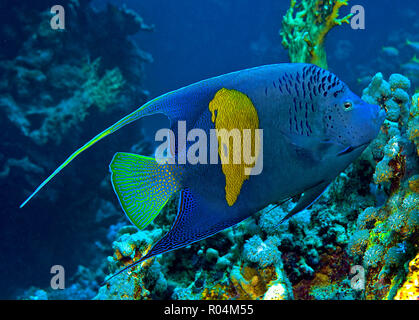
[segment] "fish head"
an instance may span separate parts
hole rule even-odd
[[[340,147],[337,153],[338,156],[349,154],[360,154],[378,134],[381,126],[385,118],[385,111],[378,106],[370,104],[364,101],[345,86],[341,93],[337,95],[332,95],[327,98],[325,105],[327,106],[323,118],[323,129],[327,140]]]

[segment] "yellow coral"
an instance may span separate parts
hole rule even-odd
[[[233,297],[231,290],[228,286],[220,284],[216,284],[212,289],[205,288],[202,293],[201,295],[201,299],[204,300],[231,300]]]
[[[409,263],[409,272],[406,280],[402,287],[398,291],[394,299],[397,300],[419,300],[419,252],[416,257]]]

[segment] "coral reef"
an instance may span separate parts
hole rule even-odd
[[[292,289],[284,270],[276,244],[270,241],[263,242],[259,236],[254,236],[258,228],[254,220],[250,219],[241,225],[222,232],[214,238],[210,238],[184,248],[184,254],[180,257],[173,252],[150,259],[120,277],[116,277],[100,289],[96,299],[118,299],[122,298],[137,299],[265,299],[287,299],[292,298]],[[151,244],[169,229],[171,222],[175,216],[178,202],[175,197],[156,219],[157,223],[151,224],[146,230],[138,231],[133,227],[124,227],[119,231],[113,244],[114,255],[108,258],[109,272],[115,272],[123,266],[134,261],[146,253]],[[254,258],[252,252],[259,249],[261,245],[266,251],[260,253],[259,258]],[[186,267],[192,262],[198,269],[192,270]],[[268,259],[271,250],[274,260]]]
[[[387,110],[392,107],[398,118],[390,111],[379,135],[358,160],[348,167],[329,187],[320,199],[310,207],[283,223],[279,222],[295,204],[291,201],[278,206],[269,206],[245,221],[214,236],[176,251],[155,257],[114,278],[99,290],[96,299],[264,299],[269,300],[292,299],[318,300],[327,299],[393,299],[400,288],[399,298],[413,295],[404,290],[414,288],[415,268],[407,275],[407,263],[418,253],[418,175],[417,146],[411,129],[416,117],[417,96],[410,100],[407,91],[411,82],[401,75],[392,75],[387,83],[379,73],[364,92],[364,99],[372,103],[377,103]],[[139,231],[132,226],[121,224],[108,233],[113,240],[113,253],[107,260],[108,273],[113,273],[144,255],[155,240],[168,231],[176,213],[178,200],[175,196],[160,215],[145,230]],[[361,290],[352,287],[351,266],[362,265],[365,271],[365,288]],[[384,163],[392,169],[387,173],[382,173],[379,163]]]
[[[51,165],[45,166],[45,160],[38,155],[48,143],[48,148],[71,141],[73,145],[81,144],[77,136],[93,118],[89,113],[91,108],[95,107],[107,117],[125,112],[146,99],[147,93],[141,86],[143,75],[144,63],[152,61],[150,55],[140,50],[127,36],[138,32],[151,30],[135,12],[108,5],[106,11],[97,11],[90,6],[90,1],[70,1],[66,7],[66,14],[69,30],[57,31],[50,27],[51,15],[47,9],[49,1],[40,1],[34,6],[31,2],[22,1],[17,4],[8,0],[3,6],[13,8],[10,18],[14,23],[0,29],[1,36],[8,45],[0,54],[0,69],[3,76],[0,81],[0,90],[1,120],[18,141],[30,146],[30,155],[26,162],[50,169]],[[10,137],[5,136],[2,140],[2,149],[7,151]],[[8,156],[23,152],[16,146]],[[107,30],[112,30],[112,41],[105,35]],[[22,24],[15,21],[27,21],[31,23]],[[95,111],[95,117],[100,119],[100,115]],[[28,185],[36,186],[31,180]],[[14,40],[18,34],[20,41]],[[8,168],[3,165],[2,172]],[[98,24],[92,26],[93,21]]]
[[[419,253],[409,264],[409,272],[406,279],[405,283],[403,285],[398,291],[394,299],[397,300],[419,300]]]
[[[291,4],[289,9],[283,18],[280,34],[282,38],[282,44],[288,51],[291,62],[302,62],[315,64],[326,69],[328,68],[326,52],[324,47],[325,37],[332,28],[343,23],[349,23],[349,19],[352,15],[351,14],[339,19],[339,9],[347,4],[347,0],[291,0]]]
[[[83,196],[77,203],[65,209],[57,205],[62,215],[82,222],[72,224],[73,230],[85,223],[85,207],[96,214],[89,220],[89,230],[95,224],[99,230],[91,235],[92,248],[76,247],[87,257],[90,253],[89,268],[79,265],[63,291],[33,287],[18,295],[20,299],[47,299],[249,299],[272,300],[295,299],[418,299],[419,199],[418,147],[419,143],[419,93],[410,98],[415,83],[401,74],[392,74],[386,81],[382,72],[363,80],[361,85],[368,85],[363,94],[364,101],[379,105],[387,111],[387,117],[379,135],[358,160],[341,173],[316,203],[283,223],[282,218],[296,205],[293,201],[267,207],[241,223],[218,234],[178,250],[154,257],[117,276],[100,288],[99,283],[109,274],[114,273],[143,256],[154,242],[169,230],[177,211],[178,197],[173,197],[157,218],[145,230],[138,230],[123,217],[116,202],[105,200],[114,198],[108,182],[90,175],[91,179],[99,184],[100,196],[92,196],[88,187],[74,180]],[[71,144],[79,144],[81,139],[77,133],[88,129],[89,120],[109,118],[113,114],[141,103],[147,93],[140,87],[144,64],[150,58],[125,37],[138,31],[150,29],[139,16],[129,10],[110,6],[103,12],[92,11],[88,6],[89,1],[71,1],[69,15],[78,13],[75,25],[82,32],[86,26],[82,15],[91,15],[102,29],[112,30],[118,35],[108,44],[97,46],[96,41],[108,41],[108,36],[94,30],[74,48],[69,41],[64,43],[59,39],[72,36],[64,33],[53,33],[35,20],[36,30],[14,30],[27,36],[25,42],[10,49],[10,54],[0,56],[0,67],[12,81],[12,95],[5,93],[6,84],[0,82],[0,103],[7,105],[1,119],[20,137],[18,146],[22,149],[29,145],[30,153],[17,152],[10,158],[0,154],[0,182],[15,177],[14,170],[24,170],[32,184],[31,174],[44,173],[52,168],[56,159],[47,161],[40,155],[50,141],[59,155],[61,151],[54,143],[74,140]],[[324,43],[327,33],[336,25],[348,22],[349,16],[339,19],[338,11],[347,1],[293,0],[285,17],[281,36],[293,62],[308,62],[327,67]],[[140,154],[150,154],[149,146],[136,131],[137,141],[127,141],[127,149]],[[352,266],[364,267],[366,284],[363,289],[352,288]],[[48,200],[56,204],[63,198],[62,191],[72,192],[64,186],[56,186],[57,190],[49,193]],[[401,48],[387,48],[382,52],[388,57],[401,55]],[[69,60],[59,54],[61,48],[72,56]],[[11,143],[9,137],[2,142],[6,150]],[[1,29],[8,41],[14,37]],[[122,60],[120,47],[126,48]],[[33,34],[42,41],[30,40]],[[54,79],[50,85],[45,79]]]
[[[385,33],[384,38],[380,40],[380,45],[364,46],[365,41],[361,37],[358,45],[353,41],[343,40],[337,40],[333,47],[328,53],[328,57],[331,62],[332,69],[338,69],[341,74],[345,74],[347,83],[355,92],[359,92],[367,86],[378,69],[387,77],[397,71],[410,79],[411,83],[412,92],[418,93],[419,87],[419,63],[418,40],[419,26],[416,15],[405,8],[395,8],[394,15],[403,15],[403,23],[409,28],[392,28],[391,32]],[[361,59],[353,59],[359,49],[362,49],[363,54],[358,56]],[[369,59],[362,59],[363,56],[369,56]]]
[[[119,51],[118,55],[126,55],[126,59],[132,61],[133,55],[138,59],[137,66],[131,69],[127,66],[117,65],[118,61],[124,61],[124,56],[114,61],[115,49],[111,47],[117,43],[97,46],[97,42],[103,37],[102,30],[98,30],[98,26],[91,26],[87,21],[97,21],[101,25],[106,20],[108,30],[121,30],[121,34],[128,35],[143,30],[150,30],[149,26],[145,25],[140,17],[132,11],[119,9],[110,5],[105,13],[97,12],[88,6],[89,1],[71,1],[66,11],[67,21],[71,21],[71,31],[60,32],[52,29],[49,24],[51,14],[47,11],[40,11],[36,16],[35,30],[24,30],[26,40],[13,50],[7,50],[1,59],[0,68],[5,77],[0,83],[1,104],[9,120],[26,136],[39,145],[52,141],[57,144],[61,143],[61,138],[71,129],[75,129],[86,117],[89,108],[94,105],[102,111],[120,101],[121,94],[144,98],[146,94],[133,85],[141,82],[142,74],[141,62],[150,61],[150,57],[136,48],[133,44],[120,36],[118,46],[128,48],[127,53]],[[3,39],[9,40],[17,30],[2,29]],[[20,10],[16,4],[12,6],[24,15],[26,3],[22,1]],[[35,20],[32,14],[30,17],[24,16],[19,19],[30,21]],[[77,47],[73,42],[77,33]],[[124,93],[124,84],[128,84]],[[27,15],[34,13],[30,10]],[[141,72],[136,74],[132,70]]]
[[[173,263],[175,253],[169,253],[149,263],[158,264],[155,275],[148,274],[149,279],[165,279],[170,297],[174,299],[393,299],[405,279],[407,271],[404,267],[418,251],[418,197],[417,124],[417,97],[409,98],[410,81],[402,75],[393,74],[387,83],[381,74],[377,74],[364,92],[363,98],[368,102],[378,104],[389,112],[379,135],[362,156],[335,180],[325,193],[314,205],[281,224],[281,219],[295,204],[290,202],[277,207],[270,206],[238,225],[210,238],[185,248],[181,255],[177,255],[176,268]],[[359,264],[363,266],[366,272],[365,290],[357,290],[351,287],[350,267]],[[118,244],[121,240],[114,242],[115,253],[111,261],[117,261],[122,248],[130,262],[135,255],[132,246],[138,236],[131,235],[123,247]],[[137,267],[130,276],[137,281],[146,281],[148,267]],[[125,278],[113,280],[105,289],[101,289],[102,294],[110,294]],[[155,292],[152,282],[142,287],[151,293]],[[149,242],[143,243],[141,256],[147,249]],[[162,230],[167,230],[170,221],[164,221]],[[176,209],[172,202],[170,217],[174,215]],[[143,297],[131,294],[130,298]],[[414,281],[410,275],[407,281]],[[196,270],[188,268],[192,264]],[[118,268],[124,265],[118,262]],[[152,230],[142,232],[156,232]]]
[[[130,283],[129,299],[141,299],[148,298],[154,294],[154,298],[191,299],[264,299],[269,300],[315,298],[320,294],[315,293],[316,286],[324,287],[324,283],[331,284],[348,275],[349,259],[346,253],[342,248],[347,241],[349,236],[343,226],[348,223],[347,218],[337,213],[339,209],[324,212],[324,204],[316,206],[280,225],[280,220],[286,213],[282,207],[274,208],[268,207],[235,227],[226,230],[217,235],[186,247],[180,256],[173,252],[154,258],[146,265],[136,267],[127,275],[114,278],[104,287],[100,288],[98,299],[114,299],[119,287]],[[153,237],[169,227],[176,211],[175,198],[169,206],[168,211],[164,212],[158,217],[159,221],[150,225],[149,229],[130,234],[119,235],[113,245],[114,253],[108,260],[110,272],[114,272],[129,262],[133,261],[145,253]],[[338,297],[351,297],[355,295],[345,283],[346,292],[337,285],[329,294]],[[154,288],[158,285],[153,278],[167,284],[167,289],[164,294]],[[146,296],[135,294],[135,288],[141,288],[151,293]],[[303,288],[312,287],[312,293]],[[141,243],[137,239],[149,238]],[[189,268],[192,262],[196,269]],[[289,203],[287,210],[295,204]],[[319,278],[325,281],[320,283]]]

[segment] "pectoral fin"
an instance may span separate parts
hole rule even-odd
[[[299,200],[296,206],[282,219],[280,223],[281,223],[288,219],[299,212],[305,209],[315,202],[321,195],[326,189],[330,183],[329,181],[327,182],[322,182],[311,188],[305,191]]]
[[[309,139],[305,136],[292,133],[283,133],[288,143],[294,147],[295,151],[299,158],[304,159],[310,162],[317,162],[322,160],[325,154],[331,153],[331,150],[336,147],[336,143],[332,141],[313,136]]]

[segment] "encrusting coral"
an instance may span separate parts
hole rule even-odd
[[[347,4],[347,0],[291,0],[291,5],[283,19],[280,34],[282,38],[282,44],[288,51],[291,62],[302,62],[315,64],[326,69],[328,68],[326,52],[324,46],[326,36],[332,28],[343,23],[348,23],[352,13],[339,19],[339,9]]]
[[[281,224],[282,219],[296,203],[288,202],[276,207],[269,206],[237,225],[211,237],[178,250],[151,259],[114,278],[99,290],[96,299],[264,299],[268,300],[291,299],[384,299],[417,297],[417,260],[419,220],[418,205],[419,178],[418,165],[418,121],[419,95],[409,98],[410,81],[402,75],[394,74],[386,82],[382,74],[377,74],[363,93],[363,99],[372,104],[378,104],[387,111],[387,117],[380,133],[359,159],[342,172],[319,199],[310,207]],[[338,20],[338,11],[347,1],[293,1],[284,21],[282,36],[293,62],[309,62],[327,67],[324,45],[325,36],[332,27],[348,21],[349,16]],[[177,211],[178,198],[174,197],[160,215],[144,230],[138,230],[124,221],[110,228],[108,238],[113,241],[112,251],[106,262],[109,275],[142,257],[154,242],[168,231]],[[362,265],[367,273],[364,291],[351,288],[350,271],[353,265]],[[123,78],[128,81],[123,69],[107,68],[116,79],[119,69]],[[37,290],[30,298],[44,297],[47,292]],[[120,81],[116,81],[112,93],[118,91]],[[102,204],[102,211],[110,210],[108,204]],[[105,72],[99,76],[95,79],[107,79]],[[92,60],[93,70],[100,61]],[[410,260],[410,273],[406,268]]]

